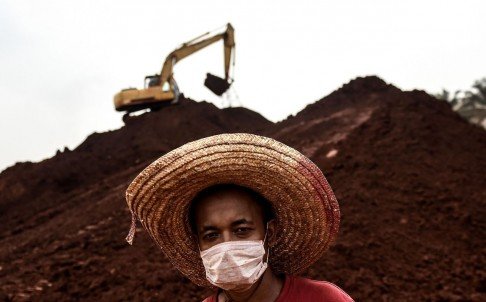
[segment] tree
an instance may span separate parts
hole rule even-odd
[[[470,90],[458,90],[451,94],[447,89],[442,89],[442,92],[435,95],[436,98],[449,102],[454,110],[472,123],[482,125],[486,130],[486,77],[479,80],[476,80]]]
[[[471,100],[473,103],[477,103],[481,105],[486,106],[486,77],[476,81],[475,82],[472,87],[476,91],[468,91],[467,94],[467,98]]]

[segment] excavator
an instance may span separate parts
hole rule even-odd
[[[124,111],[128,114],[132,112],[144,109],[156,110],[165,105],[173,104],[177,102],[180,94],[177,84],[173,76],[173,69],[175,64],[181,60],[194,53],[222,39],[224,42],[224,61],[225,77],[224,79],[208,73],[204,85],[219,97],[228,90],[233,81],[229,73],[231,63],[234,59],[235,50],[234,29],[229,22],[223,32],[215,33],[208,32],[185,43],[170,53],[165,60],[160,74],[151,75],[145,77],[143,89],[129,88],[121,91],[115,95],[114,100],[115,109],[118,111]]]

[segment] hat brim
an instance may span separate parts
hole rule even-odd
[[[200,256],[196,238],[191,230],[188,213],[191,201],[202,190],[216,184],[234,184],[250,188],[264,196],[271,203],[275,216],[277,237],[271,251],[269,263],[275,273],[296,274],[304,270],[322,256],[338,232],[340,215],[338,203],[330,186],[319,168],[306,157],[294,149],[270,138],[250,134],[238,133],[212,136],[186,144],[162,156],[139,174],[130,185],[126,194],[127,202],[130,209],[175,267],[197,285],[204,286],[212,286],[205,278],[205,270]]]

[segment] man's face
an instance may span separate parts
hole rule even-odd
[[[205,250],[217,244],[229,241],[244,240],[263,240],[265,236],[265,229],[263,212],[257,201],[253,199],[251,195],[244,191],[236,189],[227,189],[212,194],[199,201],[196,206],[194,212],[195,223],[200,249]]]

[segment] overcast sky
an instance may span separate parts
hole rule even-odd
[[[113,109],[113,95],[124,87],[142,87],[145,75],[158,73],[167,54],[183,42],[229,22],[235,27],[236,61],[234,88],[242,105],[259,112],[272,121],[280,120],[333,91],[352,78],[374,74],[403,89],[422,89],[436,93],[443,87],[450,90],[469,88],[476,79],[486,76],[486,1],[389,1],[249,1],[175,1],[149,0],[127,1],[117,0],[49,1],[0,0],[0,97],[1,107],[0,130],[1,145],[0,171],[18,161],[37,161],[51,156],[65,145],[72,149],[81,143],[91,132],[101,132],[122,127],[121,114]],[[210,93],[203,85],[206,71],[223,76],[223,48],[220,42],[185,59],[175,66],[175,77],[185,95],[196,100],[206,100],[221,106],[224,100]]]

